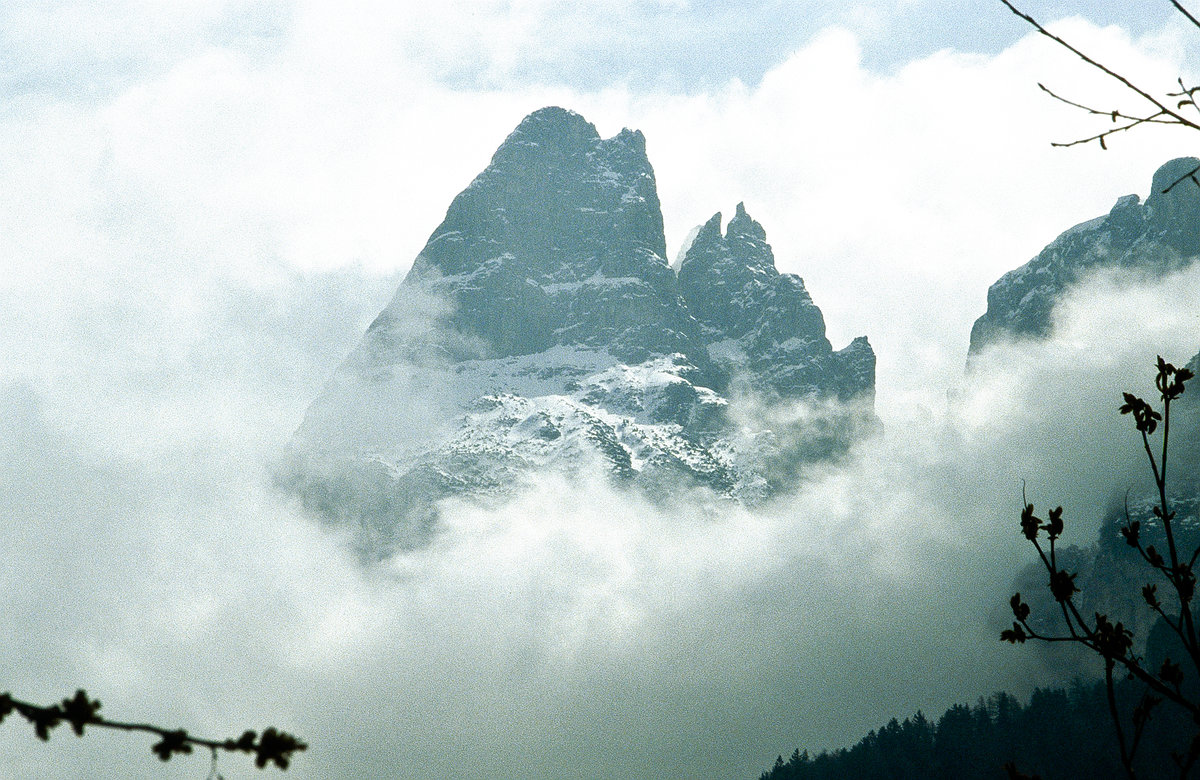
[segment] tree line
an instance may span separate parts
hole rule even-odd
[[[919,711],[901,722],[894,719],[868,734],[851,747],[815,754],[797,749],[788,760],[779,755],[773,767],[760,775],[760,780],[934,780],[1030,778],[1041,777],[1057,780],[1091,780],[1123,776],[1125,772],[1111,723],[1105,682],[1076,680],[1065,688],[1037,688],[1024,706],[1013,694],[999,692],[972,705],[954,704],[934,722]],[[1137,760],[1139,777],[1178,777],[1179,769],[1170,754],[1186,750],[1195,725],[1182,710],[1161,708],[1148,723]],[[1140,700],[1141,689],[1130,681],[1117,683],[1117,699],[1123,710],[1130,713]],[[1200,777],[1194,770],[1188,776]]]

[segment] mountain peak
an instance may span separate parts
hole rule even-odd
[[[1177,183],[1182,184],[1189,174],[1194,174],[1200,166],[1200,158],[1192,157],[1182,157],[1173,159],[1165,163],[1157,169],[1153,176],[1151,189],[1151,193],[1147,200],[1148,202],[1163,194],[1174,194],[1174,190],[1170,193],[1163,192]],[[1193,190],[1193,197],[1200,199]]]
[[[674,274],[667,263],[662,217],[653,170],[645,153],[645,139],[640,132],[627,129],[605,140],[583,116],[559,107],[547,107],[529,114],[505,140],[486,169],[455,200],[416,261],[405,285],[434,279],[435,293],[446,297],[453,311],[448,320],[453,329],[481,341],[491,357],[533,354],[557,345],[608,349],[623,359],[644,359],[647,354],[699,354],[686,313],[677,306]]]
[[[771,454],[729,417],[727,390],[747,388],[766,397],[872,399],[875,356],[864,339],[835,354],[825,336],[824,320],[796,275],[778,273],[763,228],[739,204],[724,236],[719,212],[689,241],[678,275],[667,263],[662,213],[642,133],[628,129],[604,140],[586,118],[562,108],[550,106],[527,115],[505,140],[485,170],[453,201],[393,299],[309,411],[297,436],[298,459],[293,472],[281,478],[313,509],[333,522],[358,524],[363,551],[375,554],[428,541],[442,497],[504,495],[535,469],[551,468],[570,475],[592,467],[658,495],[702,485],[725,497],[752,500],[784,486]],[[853,406],[838,433],[818,432],[808,458],[834,452],[855,434],[860,405]],[[350,507],[331,504],[328,496],[357,496]],[[798,455],[782,450],[777,456],[788,463]]]
[[[567,147],[589,146],[601,139],[594,125],[581,115],[571,110],[555,106],[549,106],[530,113],[518,124],[505,143],[517,139],[525,142],[544,143],[552,146]]]
[[[699,228],[691,243],[691,246],[702,245],[721,241],[721,233],[722,213],[718,211]]]
[[[743,202],[738,202],[735,215],[727,225],[726,238],[741,237],[748,238],[759,241],[765,241],[766,233],[762,225],[748,215]]]
[[[526,171],[533,177],[543,177],[545,168],[565,165],[576,165],[593,153],[602,141],[594,125],[579,114],[564,108],[551,106],[531,112],[518,124],[494,153],[491,168],[505,169],[510,175]]]
[[[1200,165],[1200,159],[1193,157],[1171,159],[1155,172],[1152,181],[1152,190],[1145,203],[1146,214],[1151,230],[1159,235],[1164,242],[1174,247],[1182,254],[1195,254],[1200,252],[1200,231],[1196,230],[1200,222],[1200,174],[1196,173]]]

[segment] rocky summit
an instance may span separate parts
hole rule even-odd
[[[443,499],[502,500],[521,485],[548,472],[574,477],[596,475],[659,498],[697,489],[730,500],[757,501],[784,487],[801,464],[836,453],[872,420],[875,356],[864,336],[836,353],[826,337],[824,319],[797,275],[779,273],[765,232],[740,203],[723,234],[719,212],[696,233],[677,273],[668,264],[661,209],[643,135],[630,129],[603,140],[590,122],[569,110],[547,107],[526,117],[501,145],[484,171],[454,200],[393,298],[309,409],[278,478],[314,512],[350,529],[361,552],[375,557],[426,542],[436,530]],[[769,427],[741,409],[800,404],[810,411]]]
[[[1003,339],[1040,338],[1050,334],[1052,310],[1064,291],[1088,272],[1102,268],[1127,268],[1163,274],[1191,262],[1200,251],[1200,186],[1191,176],[1199,176],[1200,159],[1189,157],[1170,160],[1154,173],[1149,197],[1142,203],[1137,195],[1121,196],[1108,214],[1075,226],[1062,234],[1026,264],[1004,275],[987,290],[987,310],[972,327],[969,355],[975,355],[985,347]]]
[[[699,231],[685,253],[678,275],[679,288],[711,357],[729,375],[738,378],[756,390],[773,392],[786,397],[832,394],[845,401],[872,392],[875,356],[865,337],[859,337],[843,350],[834,353],[825,335],[824,318],[797,275],[779,273],[764,228],[748,215],[741,202],[722,237],[719,211]]]

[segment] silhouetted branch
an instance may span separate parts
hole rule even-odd
[[[1029,624],[1030,608],[1017,592],[1009,601],[1015,618],[1011,629],[1001,632],[1001,640],[1019,644],[1029,640],[1076,643],[1099,655],[1105,662],[1105,686],[1122,764],[1131,779],[1136,778],[1133,763],[1152,710],[1165,700],[1187,712],[1200,725],[1200,703],[1192,690],[1183,690],[1184,671],[1168,657],[1158,670],[1145,668],[1144,660],[1133,653],[1133,634],[1120,623],[1112,624],[1104,614],[1096,612],[1094,622],[1084,619],[1074,601],[1076,575],[1059,568],[1054,546],[1064,530],[1062,506],[1050,511],[1046,521],[1036,516],[1032,504],[1026,503],[1021,515],[1021,532],[1034,546],[1049,577],[1049,590],[1060,606],[1068,635],[1055,636],[1039,633]],[[1161,524],[1167,545],[1166,559],[1152,544],[1142,545],[1141,522],[1130,518],[1126,499],[1125,526],[1119,530],[1128,545],[1136,550],[1145,563],[1167,581],[1178,613],[1174,620],[1159,598],[1157,584],[1144,585],[1141,596],[1149,608],[1173,630],[1200,678],[1200,649],[1192,604],[1197,586],[1193,566],[1200,555],[1199,545],[1185,562],[1177,543],[1174,525],[1176,515],[1168,501],[1167,481],[1172,401],[1179,398],[1194,375],[1189,369],[1176,367],[1158,356],[1155,382],[1163,412],[1131,393],[1124,393],[1120,413],[1132,416],[1157,487],[1157,504],[1151,511]],[[1132,715],[1132,737],[1124,728],[1117,704],[1113,671],[1118,665],[1147,689]],[[1175,758],[1182,778],[1200,756],[1200,731],[1186,754]],[[1162,432],[1157,449],[1150,441],[1155,432]],[[1040,536],[1044,532],[1048,539],[1048,553],[1041,543]]]
[[[268,726],[261,735],[249,730],[236,739],[212,740],[192,736],[182,729],[170,730],[150,724],[113,721],[99,715],[101,701],[89,699],[85,691],[80,688],[73,697],[54,705],[40,706],[12,698],[8,692],[0,694],[0,723],[15,710],[34,726],[35,734],[43,741],[48,740],[51,730],[65,722],[70,724],[73,732],[78,736],[83,736],[86,726],[145,732],[157,735],[161,739],[150,748],[161,760],[166,761],[176,754],[190,754],[195,745],[216,751],[221,750],[254,754],[256,766],[261,769],[272,763],[286,771],[295,752],[306,750],[308,745],[291,735]]]
[[[1186,9],[1182,5],[1178,0],[1170,0],[1173,6],[1195,26],[1200,29],[1200,21]]]
[[[1113,678],[1113,671],[1114,663],[1112,659],[1106,659],[1105,672],[1106,693],[1109,710],[1116,734],[1122,764],[1131,780],[1137,780],[1132,766],[1133,758],[1133,751],[1128,747],[1115,697],[1115,686]]]
[[[1110,136],[1147,124],[1163,124],[1180,126],[1200,131],[1200,124],[1179,112],[1188,105],[1200,111],[1193,98],[1194,94],[1200,87],[1187,88],[1179,78],[1180,93],[1167,92],[1160,97],[1135,83],[1117,71],[1090,56],[1063,38],[1051,32],[1033,17],[1015,6],[1010,0],[1000,0],[1010,11],[1030,25],[1038,32],[1149,103],[1155,110],[1147,112],[1130,112],[1117,109],[1103,110],[1065,98],[1039,83],[1040,88],[1055,99],[1093,115],[1109,117],[1113,123],[1124,122],[1120,125],[1087,137],[1068,142],[1051,142],[1055,147],[1070,147],[1095,141],[1105,150]],[[1196,18],[1176,0],[1171,0],[1173,6],[1194,25],[1200,28]],[[1196,180],[1196,174],[1200,171],[1199,167],[1181,177],[1163,191],[1167,191],[1186,179]]]

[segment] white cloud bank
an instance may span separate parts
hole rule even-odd
[[[32,93],[0,116],[0,329],[0,495],[7,689],[47,702],[85,685],[112,717],[144,718],[219,736],[275,723],[311,740],[289,777],[521,777],[755,776],[779,751],[844,745],[887,719],[1039,679],[1035,657],[997,642],[987,619],[1026,553],[1013,531],[1022,477],[1036,502],[1092,508],[1137,474],[1109,397],[1144,375],[1156,351],[1181,362],[1195,352],[1196,274],[1174,277],[1147,293],[1169,305],[1149,323],[1141,300],[1100,279],[1067,304],[1057,341],[1026,353],[999,353],[955,412],[940,403],[958,381],[971,320],[982,312],[986,286],[1072,224],[1105,212],[1119,194],[1142,192],[1159,162],[1195,148],[1188,136],[1132,134],[1110,152],[1049,150],[1047,139],[1073,137],[1093,125],[1036,93],[1037,78],[1086,91],[1085,78],[1033,37],[992,58],[943,52],[883,76],[861,67],[852,35],[830,29],[750,87],[736,82],[699,94],[525,88],[506,92],[452,91],[413,65],[377,20],[301,12],[267,49],[228,47],[190,51],[92,103]],[[761,515],[695,505],[666,514],[603,487],[547,483],[498,513],[460,506],[436,546],[373,571],[357,569],[344,548],[267,487],[263,472],[328,374],[380,308],[448,204],[525,112],[549,103],[571,106],[611,133],[627,124],[647,132],[672,245],[694,224],[742,199],[767,229],[782,269],[802,273],[838,344],[866,332],[877,349],[884,437]],[[44,746],[15,721],[0,726],[0,760],[15,776],[74,777],[105,767],[127,777],[162,777],[164,771],[138,737],[57,734]],[[1138,40],[1072,20],[1062,30],[1136,72],[1171,83],[1183,64],[1176,32]],[[166,775],[195,777],[205,759],[174,759]],[[221,761],[225,777],[252,775],[244,756]]]

